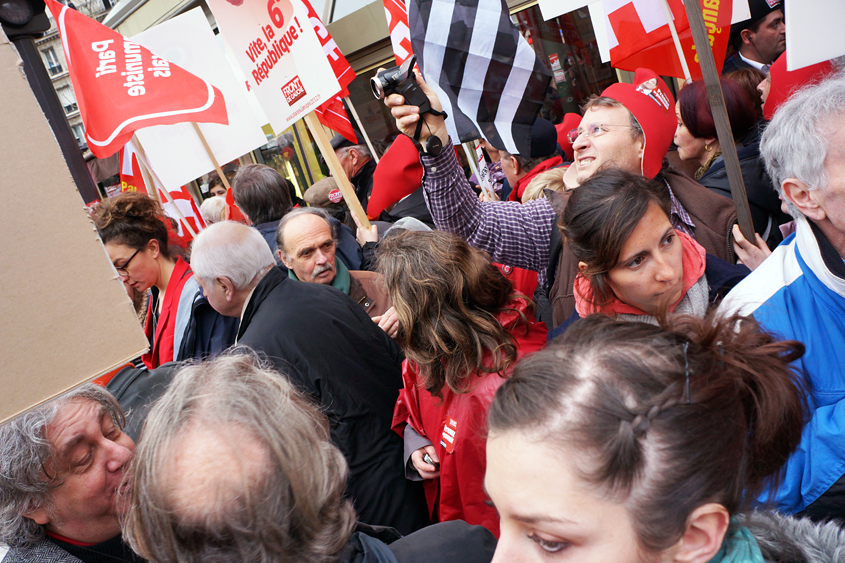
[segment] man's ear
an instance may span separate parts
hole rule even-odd
[[[220,276],[215,279],[215,283],[217,283],[221,285],[224,294],[227,301],[230,302],[233,300],[235,293],[235,287],[233,283],[229,278],[224,276]]]
[[[753,32],[749,29],[745,29],[740,32],[740,36],[743,44],[748,45],[753,45],[753,36],[752,38]]]
[[[813,191],[802,181],[795,178],[788,178],[782,182],[782,188],[784,197],[791,202],[809,219],[818,221],[826,218],[826,214],[824,210],[817,202]]]
[[[507,156],[511,161],[511,165],[515,176],[523,173],[524,171],[521,167],[518,160],[512,155]]]
[[[730,522],[730,516],[726,508],[720,504],[714,503],[708,503],[694,510],[689,519],[689,523],[680,541],[672,549],[674,563],[708,563],[720,550]]]
[[[50,523],[51,519],[46,509],[42,507],[42,508],[37,509],[23,514],[23,516],[32,520],[36,523],[40,525],[45,525]]]
[[[292,261],[291,263],[287,258],[285,254],[282,250],[277,249],[277,254],[279,258],[289,270],[293,269]]]

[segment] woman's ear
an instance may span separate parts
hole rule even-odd
[[[159,241],[155,239],[151,239],[148,243],[147,247],[150,252],[151,257],[155,259],[159,256],[160,250]]]
[[[714,503],[708,503],[698,508],[691,514],[687,528],[678,544],[673,549],[674,553],[673,562],[678,563],[708,563],[720,550],[730,522],[730,516],[726,508],[720,504]]]
[[[585,262],[581,261],[579,261],[578,266],[579,271],[582,275],[585,270],[586,270],[587,266],[587,265]]]

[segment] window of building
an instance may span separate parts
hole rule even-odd
[[[51,76],[55,76],[63,72],[63,68],[57,57],[53,48],[49,47],[41,51],[44,58],[45,64]]]
[[[77,111],[78,109],[77,103],[73,92],[71,86],[64,86],[57,88],[57,94],[60,102],[66,114],[70,114]]]

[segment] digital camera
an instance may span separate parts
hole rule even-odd
[[[432,108],[427,97],[417,84],[413,68],[416,63],[416,56],[412,55],[402,65],[381,71],[375,77],[371,78],[370,84],[375,98],[380,100],[389,95],[395,93],[403,96],[406,104],[418,106],[421,113],[430,112]]]

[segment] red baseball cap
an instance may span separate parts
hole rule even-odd
[[[830,61],[826,61],[791,71],[787,71],[786,58],[786,51],[771,65],[769,70],[770,90],[763,108],[764,119],[770,121],[779,107],[788,100],[794,92],[812,83],[818,81],[836,70]]]
[[[573,160],[573,155],[572,142],[569,141],[568,137],[568,133],[574,129],[578,128],[582,119],[582,115],[575,113],[566,113],[561,124],[554,125],[557,131],[557,141],[566,156],[566,160],[571,161]]]
[[[641,170],[643,175],[653,179],[661,169],[664,157],[672,142],[677,125],[675,110],[675,99],[665,83],[655,72],[649,69],[639,68],[635,73],[633,84],[617,83],[610,86],[603,91],[601,96],[611,98],[621,103],[632,113],[643,130],[645,144]]]

